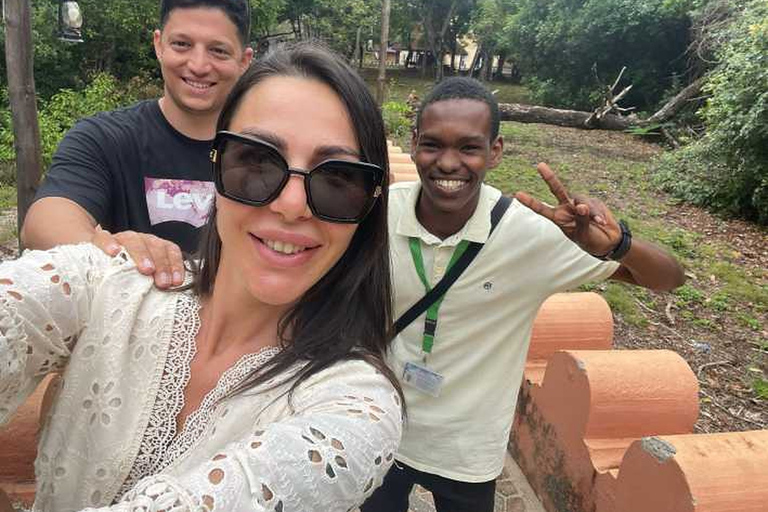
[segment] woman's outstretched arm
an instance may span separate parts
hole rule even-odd
[[[400,401],[390,382],[366,362],[354,361],[339,364],[316,375],[300,386],[293,398],[294,414],[286,419],[266,425],[256,425],[247,437],[233,441],[225,449],[185,471],[169,470],[162,474],[144,478],[114,506],[88,510],[92,512],[125,512],[137,510],[254,512],[280,510],[284,511],[319,510],[326,512],[345,512],[359,506],[381,482],[392,463],[401,436],[402,418]]]

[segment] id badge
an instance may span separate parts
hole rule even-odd
[[[410,362],[406,362],[403,373],[403,381],[407,384],[415,388],[424,393],[438,398],[444,378],[441,374],[434,372],[428,368],[419,364]]]

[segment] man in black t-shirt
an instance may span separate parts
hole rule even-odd
[[[164,79],[164,95],[158,100],[144,101],[130,107],[100,114],[81,120],[65,136],[55,154],[50,169],[26,218],[20,235],[26,247],[46,249],[59,244],[94,241],[114,255],[121,244],[131,253],[143,273],[151,274],[156,267],[170,270],[155,274],[155,282],[162,287],[180,283],[183,275],[177,246],[190,252],[196,248],[199,230],[206,220],[214,195],[210,163],[208,156],[217,118],[229,91],[250,63],[254,51],[245,45],[249,35],[250,13],[248,0],[161,0],[160,29],[154,32],[154,47]]]

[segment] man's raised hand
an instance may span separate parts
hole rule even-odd
[[[552,170],[546,163],[539,163],[536,168],[557,200],[556,206],[551,206],[535,198],[524,192],[518,192],[514,195],[518,201],[535,212],[551,221],[559,227],[565,235],[577,244],[585,251],[593,255],[600,256],[608,253],[616,247],[621,240],[621,228],[607,207],[599,200],[580,195],[571,196]]]

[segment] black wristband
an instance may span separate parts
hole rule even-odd
[[[620,219],[619,224],[621,231],[621,239],[617,245],[612,250],[605,254],[600,256],[594,255],[592,256],[604,261],[617,261],[624,257],[631,248],[632,234],[630,229],[626,222]]]

